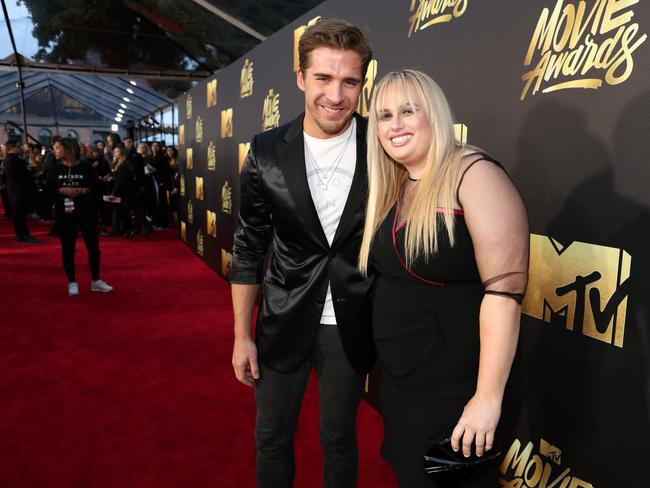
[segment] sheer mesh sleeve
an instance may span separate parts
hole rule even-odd
[[[505,296],[521,303],[527,284],[529,249],[529,235],[527,214],[522,200],[512,181],[499,163],[486,156],[474,156],[467,163],[459,185],[458,199],[464,210],[465,218],[473,243],[477,264],[486,294]]]

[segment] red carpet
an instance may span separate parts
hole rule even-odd
[[[252,391],[235,381],[231,366],[232,317],[228,285],[189,251],[171,230],[132,241],[102,238],[102,278],[116,287],[114,292],[106,295],[90,292],[86,253],[81,239],[77,244],[77,280],[82,294],[68,298],[58,239],[45,236],[48,226],[29,221],[33,234],[45,242],[39,245],[14,243],[11,222],[0,219],[0,486],[7,488],[104,487],[254,487],[254,408]],[[396,485],[389,467],[378,455],[383,430],[380,417],[365,402],[359,411],[360,487],[392,487]],[[321,487],[316,394],[313,380],[305,399],[296,442],[297,468],[295,487]]]

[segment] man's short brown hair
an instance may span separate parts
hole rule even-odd
[[[298,48],[300,69],[304,72],[309,66],[310,59],[309,54],[315,49],[321,47],[325,47],[342,50],[350,50],[359,54],[362,60],[362,76],[365,77],[368,66],[372,58],[372,51],[368,40],[359,27],[343,19],[332,17],[322,17],[315,23],[306,29],[299,42]]]

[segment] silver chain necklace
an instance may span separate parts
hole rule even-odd
[[[328,186],[342,159],[346,151],[353,132],[354,132],[351,127],[344,146],[341,152],[337,156],[329,167],[325,171],[316,163],[316,159],[311,152],[306,141],[305,144],[309,158],[308,158],[313,166],[319,180],[319,183],[326,192],[328,190]]]

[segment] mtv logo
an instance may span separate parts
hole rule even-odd
[[[221,248],[221,272],[223,276],[228,277],[230,276],[231,265],[232,259],[232,254],[228,252]]]
[[[461,123],[457,123],[459,124],[454,124],[455,137],[456,137],[457,142],[461,143],[462,144],[466,144],[468,140],[468,127]]]
[[[185,125],[183,124],[182,123],[179,127],[179,143],[180,145],[184,145],[185,143]]]
[[[623,347],[630,271],[631,267],[631,256],[625,251],[621,249],[575,241],[566,246],[551,237],[541,235],[531,234],[530,243],[530,258],[528,286],[522,306],[523,313],[569,330],[578,330],[584,335],[618,347]]]
[[[214,107],[217,103],[217,79],[214,79],[208,82],[206,87],[207,91],[206,97],[207,103],[207,108]]]
[[[239,172],[241,172],[241,170],[245,161],[245,160],[250,148],[250,143],[239,143],[239,155],[238,164]]]
[[[357,107],[357,112],[365,117],[369,117],[369,110],[370,100],[378,70],[378,61],[372,59],[369,64]]]
[[[299,67],[299,57],[298,48],[300,39],[308,27],[316,23],[321,16],[317,16],[308,21],[306,25],[300,26],[294,30],[294,44],[293,48],[294,56],[293,68],[294,72],[298,71]]]
[[[207,234],[215,238],[217,237],[217,216],[215,211],[206,210],[207,216],[206,220]]]
[[[221,111],[221,138],[229,138],[233,136],[233,108],[229,108]]]
[[[203,177],[196,177],[195,180],[195,196],[197,200],[203,200],[204,196],[204,192]]]
[[[561,459],[562,453],[560,449],[552,445],[543,439],[540,439],[540,449],[539,447],[540,454],[548,458],[557,464],[561,466]]]
[[[186,148],[186,169],[189,170],[193,169],[193,148],[189,147],[191,148]]]

